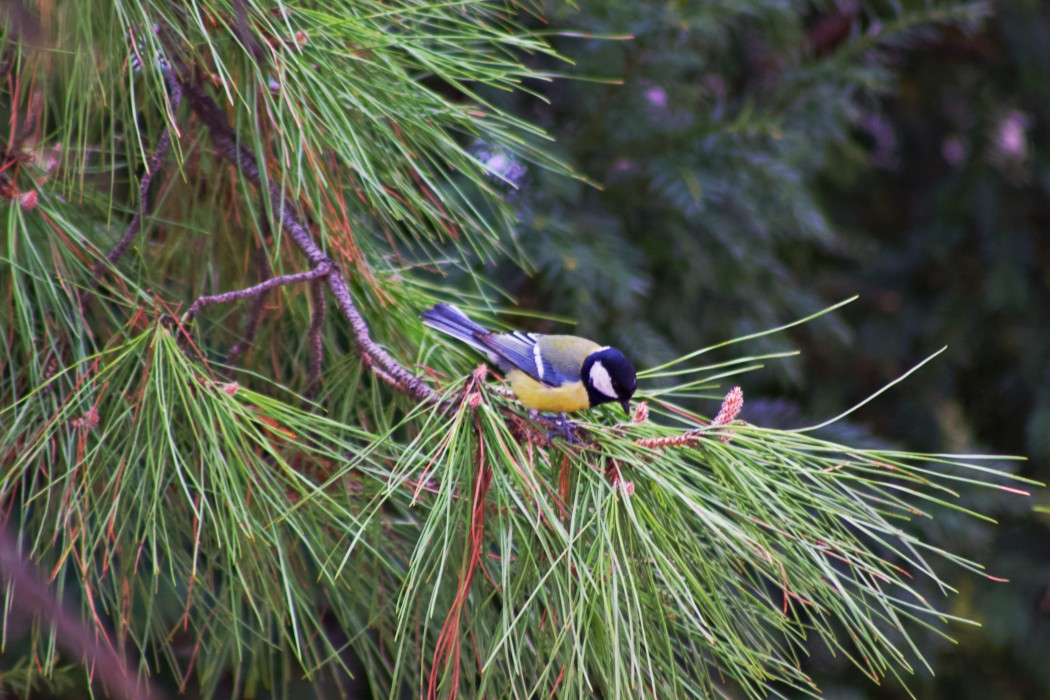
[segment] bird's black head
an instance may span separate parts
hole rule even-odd
[[[629,414],[630,400],[637,387],[636,372],[632,364],[619,350],[609,347],[604,347],[588,355],[584,361],[581,370],[581,379],[587,391],[589,402],[592,407],[606,402],[618,401],[624,409],[625,413]]]

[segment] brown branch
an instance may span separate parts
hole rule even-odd
[[[329,261],[322,261],[312,269],[304,272],[272,277],[254,286],[213,295],[200,296],[189,308],[182,317],[184,322],[192,320],[204,306],[229,302],[246,298],[253,298],[274,287],[323,278],[331,273],[333,267]]]
[[[257,160],[250,150],[240,144],[224,112],[184,65],[177,78],[193,111],[209,129],[212,144],[219,155],[237,167],[243,176],[257,186],[268,190],[271,206],[281,227],[305,255],[313,267],[330,262],[296,214],[296,206],[273,179],[263,177]],[[340,310],[349,323],[360,353],[369,359],[371,364],[392,380],[397,388],[417,401],[438,402],[437,394],[424,382],[412,374],[384,349],[372,340],[368,326],[355,304],[346,277],[334,266],[324,278]]]
[[[268,66],[271,56],[264,48],[263,44],[256,33],[252,31],[245,0],[234,0],[232,9],[234,17],[232,28],[234,34],[238,40],[251,54],[256,64],[263,66]]]
[[[53,630],[55,642],[73,659],[80,659],[93,676],[98,678],[112,696],[129,700],[160,700],[165,696],[147,681],[136,677],[127,658],[109,642],[108,635],[99,633],[78,616],[67,610],[60,600],[53,595],[48,584],[22,555],[16,542],[5,531],[0,531],[0,578],[6,585],[6,594],[11,602],[10,609],[14,615],[38,618],[46,628]]]

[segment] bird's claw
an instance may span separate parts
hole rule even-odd
[[[563,413],[554,416],[554,423],[552,429],[547,432],[547,440],[553,442],[553,438],[560,437],[571,444],[580,444],[583,442],[577,434],[578,426],[570,420]]]

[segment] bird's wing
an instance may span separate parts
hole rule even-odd
[[[539,338],[538,343],[542,350],[542,355],[549,365],[558,373],[574,381],[580,380],[582,365],[586,357],[594,351],[601,349],[600,345],[590,340],[581,337],[568,335],[544,335]]]
[[[495,333],[474,336],[483,344],[512,366],[519,369],[538,381],[551,386],[558,386],[579,380],[579,366],[577,362],[575,372],[563,372],[564,363],[550,360],[540,350],[539,341],[547,336],[521,332]]]

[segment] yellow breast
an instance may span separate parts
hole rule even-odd
[[[589,399],[582,381],[577,381],[557,387],[548,386],[537,381],[519,369],[512,369],[506,376],[514,393],[525,407],[539,411],[557,413],[567,413],[589,408]]]

